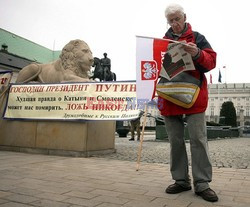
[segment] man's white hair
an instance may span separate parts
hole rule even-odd
[[[184,13],[185,14],[183,7],[178,4],[172,3],[173,4],[169,4],[166,9],[165,12],[165,17],[167,18],[168,15],[173,14],[177,12],[181,13],[184,17]]]

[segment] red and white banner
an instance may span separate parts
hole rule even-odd
[[[13,74],[12,71],[0,71],[0,98],[2,97],[7,90]],[[0,107],[1,105],[3,103],[0,103]]]
[[[6,88],[9,84],[13,73],[10,71],[0,71],[0,96],[4,90],[4,88]]]
[[[137,100],[140,101],[147,102],[151,100],[154,96],[155,90],[155,84],[158,78],[158,76],[162,66],[162,61],[166,52],[169,43],[167,40],[148,37],[137,36],[136,39],[136,84]]]

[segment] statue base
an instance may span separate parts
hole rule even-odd
[[[1,118],[0,121],[0,150],[6,150],[22,152],[37,153],[55,155],[63,155],[87,157],[93,155],[111,153],[115,152],[115,121],[85,121],[81,122],[67,121],[27,121],[5,120]],[[3,103],[1,107],[0,113],[2,116],[4,105]]]
[[[107,121],[103,122],[99,121],[93,122],[54,122],[46,121],[48,122],[34,121],[30,122],[26,121],[20,121],[0,120],[0,150],[6,150],[22,152],[37,153],[55,155],[63,155],[87,157],[93,155],[111,153],[115,152],[115,121]]]

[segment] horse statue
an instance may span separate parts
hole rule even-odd
[[[101,81],[99,82],[106,81],[116,81],[116,74],[110,71],[108,67],[104,67],[104,69],[101,64],[101,60],[99,58],[95,57],[94,58],[94,62],[92,66],[93,67],[95,67],[94,71],[94,75],[89,78],[95,80],[97,78]]]

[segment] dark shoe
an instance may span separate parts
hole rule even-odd
[[[187,187],[184,187],[176,183],[169,185],[165,191],[166,193],[171,194],[175,194],[185,191],[191,190],[191,186]]]
[[[129,141],[134,141],[134,138],[130,138],[132,139],[129,139]]]
[[[201,192],[195,192],[196,195],[200,196],[205,200],[210,202],[214,202],[218,201],[218,197],[214,191],[211,189],[209,188]]]

